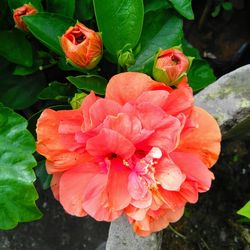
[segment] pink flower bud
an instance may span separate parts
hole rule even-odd
[[[37,12],[37,10],[33,5],[29,4],[24,4],[23,6],[18,8],[14,10],[13,16],[14,22],[15,20],[16,27],[26,32],[28,32],[28,29],[26,25],[22,19],[22,16],[26,16],[35,15]]]
[[[154,78],[158,81],[163,82],[168,85],[174,85],[178,84],[185,75],[189,68],[189,60],[180,50],[173,48],[165,50],[159,52],[156,57],[153,70],[153,74]]]
[[[64,52],[68,61],[75,66],[85,69],[91,69],[95,67],[99,62],[102,56],[102,40],[100,34],[88,28],[84,25],[78,22],[74,27],[70,27],[63,35],[61,38],[61,45]]]

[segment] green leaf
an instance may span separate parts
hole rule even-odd
[[[193,20],[194,18],[194,14],[192,8],[192,0],[168,0],[173,6],[179,14],[190,20]]]
[[[217,17],[218,16],[221,9],[221,5],[217,5],[217,7],[216,5],[212,13],[211,14],[212,17]]]
[[[46,170],[45,164],[45,160],[40,160],[42,161],[39,161],[36,168],[35,169],[36,174],[41,184],[43,190],[45,190],[49,188],[50,187],[50,183],[52,178],[52,175],[49,175]]]
[[[55,82],[50,83],[48,87],[44,88],[39,95],[39,99],[48,100],[48,99],[55,100],[67,100],[69,96],[71,93],[70,87],[69,85],[60,83],[55,81]]]
[[[41,4],[41,0],[8,0],[9,6],[11,10],[13,10],[17,8],[21,7],[25,4],[29,4],[33,5],[36,9],[41,11],[43,9]]]
[[[47,13],[43,12],[45,13],[39,13],[33,16],[24,16],[23,19],[29,30],[38,40],[53,51],[58,54],[64,56],[64,54],[61,48],[59,37],[61,37],[69,27],[74,25],[75,21],[69,18],[56,14],[51,13]]]
[[[182,48],[183,52],[186,56],[193,57],[197,59],[201,59],[200,53],[199,53],[198,49],[194,48],[189,42],[188,44],[188,41],[184,39],[182,42]]]
[[[86,21],[91,20],[94,16],[93,0],[76,0],[75,16],[75,20],[76,19],[80,21]]]
[[[223,2],[222,5],[223,9],[227,11],[229,11],[233,9],[233,5],[232,2]]]
[[[237,211],[237,214],[247,217],[249,220],[250,218],[250,201],[248,201],[241,209]]]
[[[75,0],[47,0],[47,8],[48,12],[57,13],[68,17],[73,18],[75,10]]]
[[[155,55],[159,49],[166,49],[180,44],[182,40],[183,35],[182,26],[182,20],[178,17],[171,11],[160,10],[158,11],[154,11],[148,12],[145,16],[144,22],[143,29],[140,42],[141,42],[141,50],[136,59],[136,63],[130,67],[129,66],[129,71],[138,71],[146,73],[151,74],[153,62]]]
[[[191,67],[188,73],[188,78],[190,86],[192,87],[194,91],[200,90],[201,89],[207,86],[216,80],[216,78],[211,67],[205,60],[199,59],[195,59],[192,63]]]
[[[32,168],[37,164],[32,154],[35,150],[35,142],[32,136],[26,128],[27,124],[26,120],[21,116],[15,113],[10,109],[2,106],[0,109],[0,209],[0,229],[5,229],[5,230],[13,228],[20,222],[24,222],[36,220],[41,217],[41,213],[36,206],[35,201],[39,198],[33,183],[36,179]]]
[[[32,74],[39,70],[38,66],[29,67],[25,67],[20,65],[17,65],[15,68],[14,72],[12,73],[15,75],[20,76],[24,76]]]
[[[4,57],[9,61],[18,64],[23,65],[21,66],[31,67],[33,63],[32,50],[31,44],[29,42],[25,37],[24,33],[16,29],[12,31],[0,31],[0,55]]]
[[[96,93],[100,95],[104,95],[105,93],[107,82],[108,81],[104,78],[100,76],[96,75],[81,75],[79,76],[75,76],[77,77],[71,76],[67,77],[67,81],[68,80],[79,89],[86,90],[84,91],[89,91],[93,90]]]
[[[144,0],[144,13],[146,14],[147,12],[154,11],[161,9],[167,9],[172,7],[172,6],[168,1],[164,0]]]
[[[95,13],[99,30],[102,34],[104,45],[107,50],[114,56],[116,56],[118,51],[129,45],[128,49],[134,48],[137,44],[139,40],[141,33],[143,22],[144,11],[143,8],[143,0],[115,0],[117,1],[109,0],[104,1],[102,0],[94,0],[94,5]]]
[[[23,109],[28,107],[35,103],[38,99],[37,96],[46,85],[46,80],[44,75],[41,71],[34,74],[27,76],[15,76],[12,74],[13,70],[13,65],[9,65],[5,68],[0,68],[0,101],[4,103],[7,106],[14,109]]]

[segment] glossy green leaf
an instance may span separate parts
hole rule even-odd
[[[69,27],[74,25],[75,21],[69,18],[57,14],[49,13],[39,13],[33,16],[27,16],[23,17],[24,22],[25,22],[28,27],[29,30],[38,40],[49,48],[56,53],[63,56],[64,54],[61,48],[60,44],[59,37],[61,37]]]
[[[73,18],[75,10],[75,0],[47,0],[47,8],[48,12],[57,13],[58,13],[65,16]]]
[[[0,31],[0,55],[4,57],[9,61],[18,64],[28,67],[31,67],[33,63],[32,50],[31,44],[29,42],[25,37],[24,33],[16,29],[12,31]]]
[[[43,190],[45,190],[49,188],[50,187],[50,183],[52,178],[52,175],[49,175],[46,170],[45,164],[45,160],[40,160],[42,161],[39,161],[36,168],[35,169],[36,174],[38,178]]]
[[[184,39],[182,42],[182,48],[183,52],[186,56],[193,57],[197,59],[201,59],[200,53],[199,53],[198,49],[194,48],[188,41]]]
[[[55,81],[55,82],[50,83],[48,87],[44,88],[39,95],[39,99],[48,100],[48,99],[55,100],[67,100],[71,94],[71,90],[69,85],[60,83]]]
[[[133,48],[137,45],[140,37],[143,23],[144,10],[143,9],[143,0],[115,0],[117,1],[109,0],[104,1],[102,0],[94,0],[94,5],[95,13],[99,30],[102,34],[104,45],[107,50],[113,55],[116,56],[118,51],[122,49],[128,45],[128,49]]]
[[[26,67],[19,65],[18,64],[15,68],[14,73],[13,71],[13,75],[22,76],[30,75],[38,71],[40,69],[36,66],[30,67]]]
[[[92,19],[94,16],[93,0],[76,0],[75,17],[78,20],[84,22],[82,21],[86,21]]]
[[[14,76],[12,73],[14,69],[12,65],[9,65],[5,68],[0,68],[0,102],[4,103],[7,106],[14,109],[23,109],[28,107],[35,103],[38,99],[38,95],[41,91],[46,85],[46,80],[44,75],[41,71],[34,74],[27,76]]]
[[[207,86],[212,83],[216,80],[216,78],[211,67],[205,60],[199,59],[195,59],[192,63],[191,67],[188,73],[188,78],[190,86],[192,87],[194,91],[200,90],[201,89]]]
[[[136,62],[133,66],[129,67],[129,71],[142,71],[146,73],[151,74],[153,61],[155,55],[159,49],[164,49],[172,47],[180,44],[183,36],[182,25],[182,20],[171,11],[161,10],[157,11],[152,11],[148,12],[145,16],[143,29],[140,42],[141,44],[141,50],[136,59]]]
[[[30,4],[32,5],[39,10],[42,10],[43,9],[41,4],[41,0],[8,0],[9,6],[11,10],[13,10],[22,6],[25,4]]]
[[[231,2],[223,2],[222,5],[223,9],[227,11],[229,11],[233,9],[233,3]]]
[[[33,183],[36,179],[32,168],[37,164],[32,154],[35,150],[35,142],[32,136],[26,128],[27,124],[26,120],[21,116],[15,113],[10,109],[2,106],[0,109],[0,208],[0,229],[10,229],[15,227],[20,222],[24,222],[36,220],[41,217],[41,213],[36,206],[35,202],[38,198],[38,195],[34,186]]]
[[[13,26],[13,18],[11,14],[12,14],[8,5],[8,0],[1,0],[0,17],[0,30],[7,30],[12,28]]]
[[[237,214],[244,216],[250,219],[250,201],[248,201],[241,209],[237,211]]]
[[[100,76],[94,75],[81,75],[79,76],[75,76],[77,77],[71,76],[67,77],[67,81],[68,80],[74,85],[78,88],[86,91],[90,91],[92,90],[96,93],[102,95],[106,94],[105,93],[107,82],[108,81],[104,78]]]
[[[194,14],[192,8],[192,0],[168,0],[171,4],[172,2],[173,7],[175,8],[177,12],[186,18],[190,20],[193,20],[194,18]]]
[[[150,12],[151,11],[155,11],[161,9],[167,9],[172,7],[172,6],[168,1],[164,0],[144,0],[144,13]]]

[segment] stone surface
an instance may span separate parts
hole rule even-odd
[[[241,128],[244,123],[244,127],[248,127],[249,122],[247,122],[250,117],[250,65],[246,65],[221,77],[215,82],[200,92],[195,96],[196,101],[196,105],[205,109],[215,117],[219,124],[224,135],[233,129],[235,130],[239,123]],[[239,129],[245,133],[249,133],[249,129]]]
[[[246,133],[249,133],[250,103],[250,65],[246,65],[220,78],[215,82],[200,92],[195,97],[195,101],[196,105],[205,109],[211,114],[213,115],[218,122],[224,135],[228,134],[233,130],[242,130],[242,124],[246,129]],[[153,234],[149,237],[145,238],[141,238],[135,235],[126,218],[124,217],[111,223],[106,249],[109,250],[149,250],[160,249],[162,240],[161,234]]]
[[[153,234],[150,236],[145,238],[141,237],[138,236],[134,234],[130,224],[128,223],[127,219],[124,215],[113,222],[112,221],[110,228],[109,235],[106,247],[106,250],[159,250],[161,246],[162,234],[162,233]]]

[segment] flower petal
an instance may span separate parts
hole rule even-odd
[[[170,191],[179,191],[181,186],[184,181],[186,177],[185,176],[181,171],[171,160],[164,157],[163,161],[162,159],[157,165],[156,163],[155,169],[156,171],[155,176],[160,183],[163,188]]]
[[[111,129],[119,133],[125,137],[133,142],[137,141],[139,137],[140,137],[142,132],[142,128],[140,120],[135,116],[133,115],[129,115],[124,113],[120,113],[116,116],[109,116],[104,122],[104,127]]]
[[[110,206],[108,198],[107,189],[106,190],[108,177],[106,174],[97,174],[90,180],[87,186],[84,191],[83,196],[83,207],[84,209],[87,213],[98,221],[111,221],[117,218],[122,214],[122,210],[115,210]]]
[[[198,155],[207,167],[213,166],[217,160],[220,152],[220,147],[221,135],[219,127],[216,121],[211,115],[201,108],[195,107],[192,115],[199,126],[198,128],[191,129],[188,133],[184,133],[180,140],[180,144],[178,147],[179,151],[189,152]]]
[[[181,170],[186,175],[187,179],[193,180],[193,181],[197,182],[198,186],[197,187],[199,192],[201,192],[208,191],[211,185],[211,182],[214,177],[212,172],[210,172],[204,163],[195,155],[191,153],[181,152],[171,152],[171,157],[174,162]]]
[[[152,90],[157,90],[162,89],[167,91],[171,88],[168,87],[164,84],[153,80],[148,76],[146,74],[134,72],[124,72],[126,73],[121,73],[116,75],[111,78],[107,86],[106,91],[106,98],[109,99],[113,100],[121,104],[122,105],[126,103],[127,102],[135,100],[138,97],[145,91]]]
[[[121,109],[121,105],[114,101],[105,99],[99,99],[90,107],[89,111],[90,117],[92,124],[92,128],[95,127],[96,127],[103,122],[105,118],[109,115],[111,115],[113,116],[118,114]]]
[[[111,166],[110,166],[108,179],[107,190],[109,202],[109,206],[113,208],[112,209],[116,210],[120,210],[128,206],[130,202],[131,198],[128,191],[128,177],[130,173],[130,169],[124,166],[121,161],[115,159],[111,161]]]
[[[89,153],[94,156],[108,156],[108,155],[113,153],[119,156],[124,159],[128,159],[129,158],[134,154],[135,148],[133,144],[127,139],[123,136],[115,131],[111,130],[112,129],[103,128],[98,135],[93,137],[87,141],[87,143],[86,148]]]
[[[165,104],[163,108],[167,113],[172,115],[176,115],[180,113],[190,113],[193,106],[194,100],[192,91],[191,87],[187,84],[183,83],[184,84],[179,84],[177,89],[176,89],[170,93],[166,103]]]
[[[77,216],[84,216],[87,214],[82,207],[83,201],[83,194],[85,189],[92,177],[96,175],[99,172],[100,168],[98,165],[91,163],[85,163],[84,165],[73,168],[63,174],[60,180],[59,195],[60,202],[64,208],[69,214]]]

